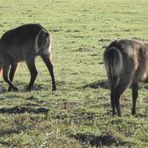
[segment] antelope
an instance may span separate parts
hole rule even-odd
[[[143,81],[148,82],[148,44],[144,43],[144,42],[132,39],[119,39],[121,40],[116,40],[114,41],[105,49],[103,57],[104,57],[104,62],[111,89],[111,97],[110,95],[111,101],[112,111],[113,117],[116,113],[119,116],[121,116],[120,102],[120,98],[124,91],[129,87],[131,87],[132,91],[132,115],[136,115],[136,102],[138,95],[138,83],[139,81]]]
[[[14,85],[12,81],[13,81],[14,75],[17,68],[19,62],[25,61],[30,72],[31,77],[30,80],[29,84],[27,87],[27,91],[31,91],[32,88],[38,73],[35,64],[35,58],[38,54],[41,57],[47,67],[51,77],[52,83],[52,91],[56,90],[55,78],[54,77],[53,66],[51,60],[51,46],[52,40],[51,36],[44,27],[43,27],[39,24],[26,24],[13,29],[12,29],[8,31],[3,34],[0,40],[0,70],[3,71],[3,78],[6,83],[8,83],[9,87],[8,86],[8,91],[14,90],[15,91],[19,91],[19,89]]]

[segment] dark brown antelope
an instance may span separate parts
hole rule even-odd
[[[106,49],[104,53],[104,61],[107,73],[111,88],[111,99],[112,111],[113,115],[118,114],[118,116],[121,116],[120,103],[120,97],[123,93],[128,87],[131,87],[132,91],[132,114],[133,116],[136,112],[136,102],[138,95],[138,82],[141,81],[148,80],[148,44],[146,44],[140,41],[129,39],[123,39],[119,40],[116,40],[111,43]]]
[[[47,67],[49,71],[51,77],[52,83],[52,91],[56,90],[55,78],[54,77],[53,66],[51,62],[51,37],[45,28],[38,24],[25,24],[27,25],[18,26],[20,27],[8,31],[4,33],[0,40],[0,68],[3,72],[3,76],[4,80],[8,83],[9,87],[8,90],[11,91],[11,89],[18,91],[18,88],[12,83],[13,79],[18,63],[22,61],[26,61],[28,69],[29,69],[31,77],[29,84],[27,88],[27,91],[31,91],[33,85],[37,75],[37,72],[35,64],[35,56],[40,55]],[[10,70],[10,74],[9,71],[9,69]],[[8,75],[9,72],[9,76]]]

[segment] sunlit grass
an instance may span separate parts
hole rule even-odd
[[[31,23],[40,23],[52,34],[53,40],[52,50],[53,54],[53,61],[56,80],[58,90],[52,94],[50,77],[47,69],[39,56],[36,60],[36,65],[39,73],[35,82],[34,90],[31,92],[25,92],[25,88],[29,81],[30,75],[25,63],[21,63],[16,73],[14,81],[20,90],[20,93],[12,92],[7,92],[7,85],[1,77],[0,96],[0,147],[58,147],[62,148],[83,147],[83,146],[90,147],[100,146],[107,147],[148,147],[147,141],[148,137],[147,131],[148,127],[148,103],[147,84],[140,84],[139,95],[137,102],[137,114],[135,117],[131,116],[131,91],[127,90],[121,98],[122,117],[112,117],[109,97],[110,93],[108,86],[107,79],[104,67],[102,63],[102,55],[105,47],[113,40],[119,38],[137,38],[148,42],[147,29],[148,31],[148,17],[147,15],[148,1],[144,0],[131,0],[127,1],[123,0],[75,0],[71,1],[67,0],[44,0],[40,1],[36,0],[23,0],[19,1],[15,0],[4,1],[0,0],[0,35],[9,29],[13,28],[22,24]]]

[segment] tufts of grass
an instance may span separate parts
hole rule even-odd
[[[144,41],[148,41],[148,37],[145,32],[148,30],[147,19],[147,15],[148,1],[144,0],[131,0],[127,1],[121,0],[94,0],[90,1],[82,0],[81,1],[75,0],[71,1],[67,0],[41,0],[32,0],[28,1],[24,0],[19,1],[16,0],[0,1],[0,33],[2,35],[6,31],[17,26],[28,23],[40,23],[52,34],[53,40],[52,50],[53,54],[53,61],[56,80],[58,90],[55,92],[51,92],[51,80],[47,69],[39,56],[36,60],[36,66],[39,74],[38,75],[32,92],[28,93],[25,90],[30,78],[29,72],[25,63],[20,63],[13,82],[21,89],[19,93],[6,91],[8,86],[1,77],[0,86],[0,147],[49,147],[53,148],[88,147],[148,147],[148,136],[147,132],[148,128],[148,103],[147,84],[140,84],[139,89],[139,96],[137,102],[137,116],[131,116],[131,91],[127,90],[121,98],[122,117],[112,117],[111,113],[109,84],[108,83],[102,59],[102,55],[105,48],[112,40],[119,38],[136,38]]]

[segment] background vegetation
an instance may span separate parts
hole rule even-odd
[[[139,91],[139,97],[137,103],[137,114],[135,117],[131,116],[131,91],[127,90],[121,98],[122,117],[112,117],[109,96],[110,92],[104,67],[102,63],[102,55],[105,47],[113,40],[119,38],[136,38],[148,42],[148,0],[56,0],[8,0],[0,0],[0,33],[2,35],[6,31],[17,26],[28,23],[40,23],[53,35],[53,45],[52,47],[54,68],[58,90],[52,94],[51,87],[51,81],[47,70],[39,56],[36,60],[36,63],[39,74],[35,83],[34,89],[31,93],[25,92],[25,88],[29,81],[30,75],[25,63],[21,63],[16,73],[14,82],[20,88],[20,92],[7,92],[7,85],[1,77],[0,86],[0,147],[33,147],[68,148],[91,147],[148,147],[148,84],[140,84]]]

